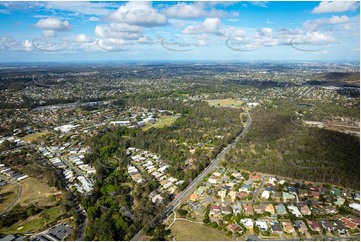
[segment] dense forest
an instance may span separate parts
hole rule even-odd
[[[250,129],[244,139],[240,140],[232,151],[226,156],[231,165],[252,171],[258,171],[306,180],[330,183],[352,188],[359,189],[360,164],[359,141],[359,137],[351,136],[346,134],[325,129],[298,126],[293,124],[291,120],[292,115],[287,108],[279,107],[263,107],[252,110],[252,117],[253,121]]]

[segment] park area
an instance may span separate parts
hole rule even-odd
[[[157,118],[157,122],[154,124],[148,123],[141,129],[144,131],[145,131],[151,128],[162,128],[166,126],[171,126],[179,116],[177,115],[169,115],[171,116],[165,115],[161,115]]]
[[[178,220],[172,225],[171,230],[171,234],[174,236],[175,240],[188,241],[231,241],[232,239],[228,237],[223,233],[217,230],[208,227],[202,224],[192,223],[193,222],[183,221]]]
[[[209,105],[215,107],[225,107],[240,108],[244,103],[243,101],[236,99],[229,98],[227,99],[218,99],[206,100]]]
[[[34,215],[29,217],[25,220],[17,222],[10,227],[8,228],[1,228],[0,232],[5,234],[24,233],[38,232],[46,228],[47,228],[48,224],[51,224],[58,220],[58,219],[63,213],[60,206],[56,206],[49,209],[45,209],[39,214]]]
[[[48,131],[44,131],[42,132],[38,132],[30,134],[27,135],[21,138],[23,141],[27,142],[31,142],[36,140],[40,138],[49,134],[51,133]]]

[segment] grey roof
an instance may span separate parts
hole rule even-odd
[[[15,239],[15,236],[13,235],[8,235],[0,239],[0,241],[11,241]]]

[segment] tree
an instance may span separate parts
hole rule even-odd
[[[260,230],[258,226],[254,225],[253,228],[254,233],[258,235],[260,232]]]

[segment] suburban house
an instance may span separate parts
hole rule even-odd
[[[223,202],[226,196],[226,191],[224,190],[220,190],[222,191],[218,191],[218,197],[219,195],[221,199]]]
[[[320,223],[319,225],[318,221],[307,221],[308,225],[312,231],[316,232],[320,232],[321,230]]]
[[[232,214],[232,208],[228,205],[222,205],[221,208],[221,213],[227,215]]]
[[[253,209],[251,205],[243,205],[245,214],[248,216],[253,215],[254,211],[253,213]]]
[[[261,204],[257,205],[254,205],[253,209],[255,213],[260,214],[264,213],[265,211],[265,206]]]
[[[221,211],[221,210],[219,205],[212,205],[210,208],[210,213],[208,214],[215,216],[219,216]]]
[[[253,229],[253,227],[254,223],[252,219],[248,218],[244,219],[241,219],[240,221],[248,230]]]
[[[349,215],[348,217],[350,220],[358,225],[360,225],[360,217],[357,217],[353,215]]]
[[[239,191],[238,196],[240,199],[241,200],[246,200],[248,198],[249,194],[246,192],[240,192]]]
[[[251,187],[251,185],[247,184],[242,184],[242,187],[238,190],[241,192],[245,192],[249,191],[249,190]]]
[[[233,214],[241,214],[242,212],[242,208],[241,203],[237,203],[233,205]]]
[[[294,195],[287,192],[282,192],[283,197],[283,201],[286,202],[293,201],[291,200],[295,199],[295,196]]]
[[[272,215],[275,214],[275,209],[273,205],[274,204],[269,204],[265,207],[265,211],[271,213]]]
[[[232,190],[232,191],[229,192],[229,196],[231,197],[232,202],[234,202],[235,201],[237,196],[237,192]]]
[[[267,231],[268,229],[267,222],[262,220],[257,220],[256,222],[256,226],[258,226],[261,231]]]
[[[282,204],[277,204],[276,206],[277,214],[282,216],[287,214],[287,212],[285,206]]]
[[[336,230],[339,234],[340,235],[344,235],[346,232],[346,227],[341,221],[337,220],[333,222],[334,226],[335,232]]]
[[[261,178],[260,175],[254,174],[256,175],[250,174],[249,177],[249,179],[254,180],[259,180]]]
[[[190,199],[191,201],[195,201],[198,200],[199,196],[198,194],[194,193],[192,195],[191,193]]]
[[[354,229],[357,228],[357,224],[348,219],[344,217],[340,219],[340,220],[346,227],[350,229]]]
[[[320,196],[320,192],[316,191],[312,191],[311,194],[311,196],[318,200],[319,200]]]
[[[301,220],[297,220],[295,223],[295,225],[298,229],[298,231],[302,233],[307,232],[307,228],[306,224],[302,221]]]
[[[287,233],[291,234],[295,232],[295,230],[291,222],[289,221],[284,221],[286,222],[282,222],[283,231]]]
[[[270,221],[270,225],[271,231],[272,233],[281,234],[282,234],[282,229],[279,223],[277,222],[279,221],[272,221],[271,223]]]
[[[243,230],[242,229],[238,224],[234,223],[230,224],[227,226],[227,229],[233,233],[239,232]]]
[[[287,206],[287,207],[290,212],[291,213],[298,218],[299,218],[303,217],[301,213],[297,207],[293,205],[291,205]]]
[[[263,199],[267,199],[265,200],[269,199],[270,195],[270,192],[266,190],[262,192],[261,197]]]
[[[302,215],[311,215],[312,212],[311,212],[310,208],[306,205],[300,207],[300,211]]]
[[[208,182],[212,184],[216,184],[218,180],[217,177],[211,176],[208,180]]]
[[[324,220],[320,221],[320,222],[323,228],[328,229],[326,230],[330,231],[334,230],[334,226],[332,222],[328,220]]]

